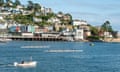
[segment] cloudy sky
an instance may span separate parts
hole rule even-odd
[[[62,11],[64,13],[70,13],[73,17],[73,19],[80,19],[85,20],[90,24],[94,25],[94,26],[98,25],[99,26],[105,22],[107,20],[109,20],[111,24],[112,25],[114,30],[118,30],[120,31],[120,7],[119,9],[120,5],[120,0],[30,0],[34,2],[32,3],[38,3],[43,6],[47,7],[52,8],[52,10],[56,13],[60,11]],[[27,4],[27,0],[19,0],[23,3],[21,4]]]

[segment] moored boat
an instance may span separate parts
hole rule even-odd
[[[12,41],[12,39],[4,38],[0,38],[0,42],[7,42]]]

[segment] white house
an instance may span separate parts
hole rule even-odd
[[[33,13],[33,11],[25,10],[21,12],[23,13],[21,14],[25,15],[28,15]]]
[[[10,15],[12,13],[10,12],[0,12],[0,15],[5,16],[6,15]]]
[[[83,25],[87,25],[87,22],[83,20],[73,20],[73,25],[76,26]]]
[[[6,29],[8,24],[6,23],[2,24],[0,24],[0,29]]]
[[[49,13],[53,13],[52,9],[50,8],[41,7],[41,12],[44,14]]]
[[[29,32],[25,33],[22,33],[22,36],[27,37],[33,37],[35,35],[33,33]]]
[[[113,37],[111,33],[109,32],[104,32],[104,36],[110,38],[112,38]]]
[[[2,15],[1,17],[0,15],[0,20],[4,20]]]
[[[57,17],[61,18],[65,15],[63,14],[59,14],[58,12]]]
[[[51,8],[45,8],[45,12],[48,13],[52,13],[53,12]]]
[[[45,13],[45,7],[41,7],[41,12],[44,13]]]
[[[117,35],[118,38],[120,38],[120,32],[118,32]]]
[[[84,33],[83,29],[76,29],[74,38],[76,39],[74,40],[84,40]]]
[[[42,19],[40,18],[33,17],[33,21],[36,22],[42,22]]]
[[[55,17],[55,18],[48,19],[48,22],[53,23],[61,23],[60,19],[59,19]]]
[[[17,9],[22,10],[23,10],[24,6],[21,5],[17,5]]]

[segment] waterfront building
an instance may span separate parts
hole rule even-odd
[[[111,38],[113,37],[111,33],[112,32],[106,32],[105,30],[104,35],[104,37]]]
[[[0,12],[0,15],[5,16],[6,16],[11,14],[11,12],[5,11],[4,12]]]
[[[21,33],[22,32],[27,32],[28,31],[28,27],[26,26],[20,26]]]
[[[83,29],[84,33],[84,38],[87,38],[88,36],[92,36],[91,35],[90,27],[89,26],[85,24],[82,24],[77,28],[82,29]]]
[[[0,23],[0,29],[6,29],[7,27],[7,23]]]
[[[118,38],[120,38],[120,32],[118,32],[117,35]]]
[[[84,38],[88,38],[86,37],[91,36],[91,31],[89,30],[84,30]]]
[[[39,26],[35,25],[37,26],[34,26],[35,30],[35,33],[40,33],[40,29]]]
[[[64,36],[73,36],[73,32],[67,31],[63,31],[62,34]]]
[[[41,33],[41,37],[53,37],[58,38],[56,37],[60,36],[59,32],[48,32],[44,33]]]
[[[28,27],[27,31],[28,30],[27,32],[31,32],[34,33],[35,31],[35,30],[34,26],[30,25],[26,26]]]
[[[79,35],[82,35],[78,38],[83,40],[84,38],[85,40],[88,36],[92,36],[91,35],[90,27],[89,27],[87,22],[83,20],[74,20],[73,23],[74,29],[79,30],[75,32],[77,32],[77,36],[76,37],[77,39]],[[78,32],[79,32],[79,33],[78,34]]]
[[[21,35],[25,37],[33,37],[34,35],[34,33],[30,32],[23,32]]]
[[[79,40],[84,40],[84,30],[82,29],[76,29],[75,32],[74,39],[78,41]]]
[[[0,15],[0,20],[5,20],[2,18],[4,17]]]

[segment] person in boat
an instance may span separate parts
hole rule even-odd
[[[21,61],[21,64],[24,64],[24,61]]]
[[[94,46],[94,43],[91,43],[88,45],[93,46]]]

